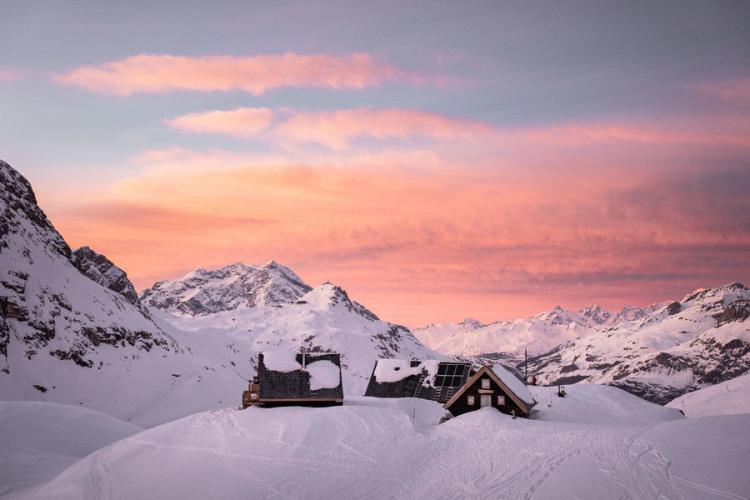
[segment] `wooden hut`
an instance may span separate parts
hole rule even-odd
[[[327,406],[343,404],[343,394],[340,355],[335,353],[319,353],[284,351],[269,351],[258,354],[257,374],[249,384],[249,389],[243,393],[243,408],[253,405],[268,406]]]
[[[431,400],[443,403],[449,400],[453,395],[468,379],[471,373],[471,364],[462,362],[447,362],[435,360],[378,359],[375,365],[364,396],[377,397],[389,397],[393,398],[414,397]]]
[[[471,377],[443,406],[455,416],[485,407],[493,407],[502,412],[508,414],[525,417],[529,415],[532,408],[536,403],[531,393],[521,380],[499,364],[484,366]]]

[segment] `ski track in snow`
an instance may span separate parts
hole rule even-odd
[[[565,496],[580,498],[664,499],[747,498],[748,482],[726,485],[702,473],[689,479],[675,474],[674,458],[649,436],[687,421],[674,410],[652,405],[611,387],[573,386],[567,399],[553,397],[554,388],[536,388],[540,420],[513,419],[488,408],[435,425],[443,414],[441,406],[424,400],[400,399],[350,398],[344,406],[329,408],[222,409],[196,414],[125,438],[85,458],[48,483],[23,494],[19,498],[78,498],[113,500],[135,498],[184,499],[213,497],[230,499],[259,498],[329,498],[333,499],[432,498],[438,499],[471,498],[556,499]],[[714,425],[709,417],[694,422],[700,425]],[[750,417],[739,416],[731,422],[747,422]]]

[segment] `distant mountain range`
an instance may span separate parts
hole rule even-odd
[[[530,350],[529,373],[545,384],[589,381],[614,385],[662,404],[681,394],[743,374],[750,369],[750,290],[737,283],[692,293],[678,301],[661,303],[645,308],[627,307],[614,314],[596,305],[574,312],[559,307],[529,318],[485,324],[469,319],[457,324],[439,324],[412,331],[382,320],[336,285],[328,283],[312,288],[290,269],[272,261],[262,265],[232,264],[215,270],[197,269],[178,279],[158,282],[137,297],[126,273],[106,257],[85,246],[73,252],[38,205],[29,182],[7,164],[0,161],[0,373],[0,399],[46,400],[87,406],[147,426],[194,412],[236,402],[254,370],[258,352],[275,348],[341,352],[346,394],[362,394],[376,357],[429,358],[461,357],[477,364],[498,358],[522,372],[522,350]]]
[[[655,402],[665,403],[684,393],[732,378],[750,370],[750,290],[739,282],[715,288],[695,290],[679,300],[663,302],[643,308],[627,307],[614,314],[594,305],[579,311],[567,311],[559,307],[529,318],[485,324],[472,320],[451,324],[438,324],[415,330],[415,335],[425,344],[446,354],[472,356],[478,359],[501,358],[523,370],[522,359],[524,348],[530,353],[528,372],[544,384],[566,384],[587,381],[617,386]]]

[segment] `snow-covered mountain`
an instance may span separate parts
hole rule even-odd
[[[426,327],[415,329],[414,334],[424,343],[437,351],[452,355],[476,356],[491,353],[501,353],[511,356],[522,355],[526,348],[531,355],[540,354],[566,342],[590,335],[603,327],[643,318],[657,306],[642,308],[627,306],[617,313],[612,313],[597,305],[590,305],[579,311],[570,311],[558,306],[552,309],[527,318],[484,324],[477,320],[468,318],[458,323],[446,323],[432,324]]]
[[[105,287],[81,273],[74,265],[70,248],[37,204],[32,188],[26,179],[4,162],[0,162],[0,331],[0,400],[41,400],[85,406],[125,419],[150,425],[203,409],[214,407],[226,397],[236,398],[236,391],[241,390],[245,376],[198,358],[190,350],[190,338],[166,324],[159,324],[146,312],[121,295]]]
[[[200,337],[200,345],[193,344],[192,350],[207,359],[215,359],[217,349],[222,347],[247,354],[248,366],[254,368],[258,353],[267,350],[305,349],[312,352],[331,351],[341,353],[344,376],[344,390],[347,395],[362,395],[376,359],[380,357],[425,358],[445,358],[421,344],[407,328],[383,321],[362,305],[351,300],[343,289],[328,282],[304,294],[291,304],[261,305],[249,307],[242,303],[234,309],[195,316],[169,313],[152,308],[152,314],[181,331],[194,333],[196,338]],[[221,295],[222,290],[214,290]]]
[[[524,319],[483,324],[475,320],[467,320],[453,324],[437,324],[413,331],[424,344],[444,354],[471,356],[478,360],[497,358],[515,364],[520,371],[524,348],[530,352],[529,375],[537,377],[539,383],[573,383],[585,380],[618,386],[645,398],[662,404],[684,393],[734,377],[750,370],[750,321],[746,321],[750,313],[750,291],[741,284],[735,283],[712,289],[696,290],[678,301],[658,303],[644,308],[626,307],[614,314],[599,306],[591,305],[579,311],[568,311],[559,307]]]
[[[253,375],[258,352],[275,348],[341,352],[347,395],[362,394],[376,357],[442,357],[422,345],[407,328],[382,321],[365,307],[351,300],[344,290],[329,283],[313,289],[289,269],[274,262],[259,266],[236,264],[212,271],[197,270],[178,280],[160,283],[145,292],[139,304],[131,303],[114,284],[127,276],[105,257],[83,248],[74,254],[36,202],[31,185],[6,163],[0,163],[0,352],[0,400],[39,400],[86,406],[141,425],[150,426],[199,411],[238,403],[249,378]]]
[[[650,400],[664,404],[682,394],[735,377],[750,371],[750,290],[739,282],[715,288],[696,290],[678,301],[666,303],[636,320],[626,321],[596,329],[594,333],[565,343],[547,353],[529,359],[529,373],[536,375],[541,383],[572,383],[585,380],[617,386]]]
[[[110,291],[85,276],[73,265],[70,248],[53,226],[38,205],[30,184],[6,163],[0,162],[0,239],[0,302],[2,313],[0,324],[0,361],[4,366],[4,373],[15,370],[28,361],[38,358],[52,358],[91,369],[99,360],[95,354],[98,350],[123,348],[147,351],[154,350],[168,351],[176,349],[174,341],[147,316],[120,294]]]
[[[138,295],[134,287],[123,270],[117,266],[105,256],[96,252],[86,245],[73,251],[71,256],[71,260],[73,264],[79,271],[92,280],[109,289],[120,294],[133,304],[136,304],[138,300]]]
[[[258,306],[275,306],[292,303],[311,290],[310,286],[305,283],[291,270],[273,261],[263,265],[255,266],[237,263],[214,270],[199,269],[191,272],[179,279],[158,282],[143,292],[140,300],[143,304],[165,310],[175,314],[197,316],[232,310],[242,307],[247,308]]]

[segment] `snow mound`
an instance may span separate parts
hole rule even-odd
[[[750,414],[750,374],[731,379],[725,382],[692,392],[679,397],[667,404],[667,406],[681,410],[689,417],[697,417],[715,415]]]
[[[263,362],[266,368],[271,371],[282,372],[291,372],[302,369],[301,364],[296,361],[296,352],[289,350],[275,350],[273,351],[267,351],[263,352]]]
[[[310,375],[310,390],[313,391],[321,389],[336,388],[341,384],[340,368],[332,362],[327,360],[319,360],[307,365],[306,370]]]
[[[141,431],[140,427],[118,420],[108,415],[80,407],[42,402],[0,401],[0,492],[0,496],[16,492],[53,478],[66,468],[87,455],[108,444]]]
[[[79,461],[47,484],[26,492],[21,498],[69,499],[88,498],[232,499],[261,498],[529,498],[542,499],[658,498],[702,499],[707,497],[742,498],[750,494],[750,478],[746,473],[750,443],[736,436],[749,435],[750,415],[687,420],[675,411],[642,401],[615,388],[584,385],[572,387],[568,398],[556,398],[553,388],[534,388],[535,397],[552,403],[543,420],[513,418],[488,407],[437,425],[445,411],[435,402],[411,399],[349,398],[341,408],[252,408],[242,411],[225,409],[201,413],[125,438]]]

